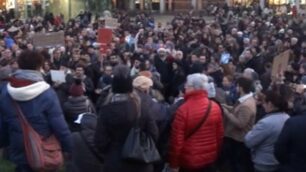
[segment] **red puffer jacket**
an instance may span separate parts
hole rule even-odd
[[[210,164],[214,163],[217,158],[221,146],[224,133],[223,125],[222,120],[222,113],[220,108],[218,104],[212,101],[212,105],[210,113],[206,121],[190,138],[186,140],[186,138],[191,131],[196,127],[203,118],[208,107],[209,100],[206,91],[194,91],[185,95],[185,102],[176,112],[174,121],[172,125],[169,157],[170,167],[174,168],[183,167],[187,169],[198,169],[206,166]]]

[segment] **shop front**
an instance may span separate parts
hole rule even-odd
[[[1,5],[0,7],[1,9],[5,9],[8,11],[14,10],[14,13],[23,18],[36,15],[42,15],[44,11],[44,4],[46,0],[42,1],[43,0],[7,0],[5,1],[0,1]]]
[[[277,14],[282,14],[286,13],[288,14],[292,14],[293,9],[296,9],[298,13],[299,12],[304,11],[306,8],[306,0],[268,0],[267,4],[270,8],[274,8]]]
[[[221,2],[218,0],[168,0],[130,0],[126,1],[114,0],[115,8],[121,9],[136,10],[134,9],[148,11],[159,12],[163,13],[167,11],[179,11],[183,10],[184,11],[193,9],[198,10],[202,10],[208,2]]]
[[[33,16],[42,16],[47,12],[51,12],[55,15],[63,14],[66,19],[77,16],[82,10],[91,9],[96,8],[93,12],[100,10],[98,7],[104,6],[103,1],[107,1],[105,0],[51,0],[8,0],[4,1],[0,0],[0,9],[3,3],[7,11],[8,10],[13,9],[17,15],[18,14],[21,18],[27,18]]]

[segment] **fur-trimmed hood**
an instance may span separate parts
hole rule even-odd
[[[31,100],[35,98],[41,94],[45,91],[50,88],[50,85],[48,84],[44,81],[39,81],[27,86],[21,87],[14,87],[9,83],[8,82],[7,88],[8,92],[12,97],[14,100],[21,101],[27,101]]]

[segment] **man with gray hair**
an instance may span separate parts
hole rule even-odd
[[[213,170],[213,165],[217,158],[221,146],[224,130],[223,132],[222,114],[221,109],[218,104],[208,99],[209,80],[207,76],[203,74],[197,73],[188,76],[185,86],[185,103],[176,111],[172,127],[170,141],[169,163],[170,167],[173,172],[182,171],[203,171],[207,172]]]

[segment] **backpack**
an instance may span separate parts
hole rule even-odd
[[[49,136],[48,138],[44,138],[37,133],[29,123],[23,113],[20,107],[16,101],[13,101],[13,105],[14,105],[17,112],[18,119],[20,122],[22,128],[24,145],[25,150],[26,158],[30,167],[35,171],[53,171],[59,169],[63,164],[63,157],[60,144],[54,135]]]

